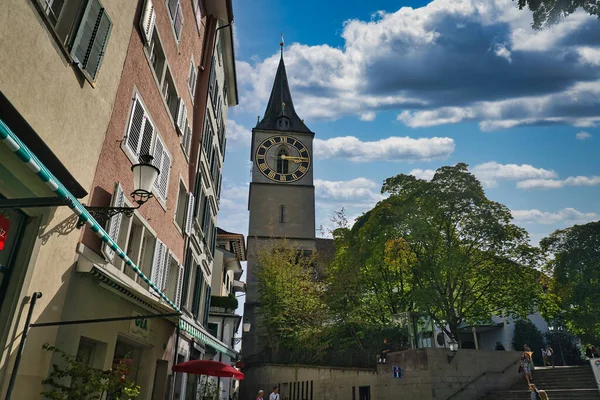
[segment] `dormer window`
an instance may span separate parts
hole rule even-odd
[[[277,120],[277,128],[280,130],[288,130],[290,126],[290,122],[288,117],[282,116]]]

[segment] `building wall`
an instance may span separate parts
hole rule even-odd
[[[500,342],[506,350],[522,351],[524,349],[514,349],[512,344],[515,328],[514,320],[512,318],[506,319],[498,317],[493,317],[492,320],[497,323],[504,322],[504,324],[502,328],[494,330],[481,334],[479,338],[479,344],[481,349],[486,350],[495,350],[496,342]],[[528,318],[544,335],[548,330],[548,325],[539,312],[528,316]],[[539,349],[532,349],[535,351],[539,351]]]
[[[93,184],[91,205],[108,206],[112,196],[115,182],[120,182],[126,194],[133,192],[133,177],[131,171],[132,162],[128,156],[123,142],[127,132],[135,93],[139,94],[163,142],[167,147],[171,157],[171,169],[166,201],[162,203],[156,196],[141,207],[138,211],[159,233],[159,237],[182,263],[184,252],[184,236],[182,230],[175,224],[180,178],[190,192],[193,184],[188,181],[188,163],[181,146],[181,136],[176,132],[175,124],[163,98],[159,84],[152,69],[148,53],[138,26],[138,22],[141,15],[143,2],[140,2],[135,18],[135,25],[129,41],[129,48],[105,141],[100,154],[99,166],[96,170]],[[193,106],[192,97],[187,86],[191,57],[195,60],[196,66],[202,52],[202,41],[199,37],[191,2],[182,1],[184,16],[181,38],[178,43],[172,27],[166,2],[159,0],[154,0],[156,15],[156,28],[168,65],[177,89],[177,93],[185,102],[188,112],[188,119],[191,127]],[[83,241],[88,246],[99,251],[100,240],[87,228]]]
[[[0,55],[0,88],[4,94],[81,185],[89,192],[115,98],[128,46],[137,1],[103,0],[103,4],[112,21],[112,30],[94,88],[61,49],[39,11],[36,1],[6,0],[0,3],[0,41],[2,48]],[[39,290],[44,294],[37,302],[32,321],[56,321],[60,318],[75,257],[74,249],[81,232],[75,228],[71,210],[64,208],[28,209],[27,214],[33,217],[28,226],[27,236],[20,246],[17,267],[21,274],[10,279],[18,285],[7,301],[9,312],[3,314],[3,321],[9,321],[2,327],[0,365],[0,397],[5,393],[28,306],[26,297]],[[27,342],[14,392],[15,396],[20,396],[21,390],[39,392],[41,380],[47,376],[50,359],[40,347],[45,342],[54,343],[57,330],[52,328],[32,331]],[[18,191],[21,197],[51,195],[31,172],[23,173],[18,171],[24,167],[1,156],[0,164],[9,165],[8,172],[24,185],[23,191],[3,185],[9,180],[6,172],[0,186],[0,193],[8,197],[15,197]]]
[[[337,400],[358,399],[360,387],[369,387],[371,400],[403,399],[418,400],[447,399],[469,383],[475,381],[453,398],[466,400],[479,398],[489,391],[510,386],[519,379],[516,373],[520,352],[510,352],[459,350],[452,362],[448,362],[448,349],[419,349],[388,354],[387,364],[380,364],[376,370],[292,366],[271,364],[251,367],[244,370],[245,379],[242,383],[240,398],[252,398],[261,388],[268,394],[275,385],[280,386],[281,400],[326,399]],[[312,388],[312,398],[309,391],[302,396],[302,382]],[[394,378],[393,367],[401,367],[401,378]],[[298,396],[298,384],[300,382],[300,395]],[[252,385],[245,385],[245,381],[252,382]],[[351,394],[354,389],[356,398]]]

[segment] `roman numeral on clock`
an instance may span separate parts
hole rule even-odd
[[[268,177],[271,179],[274,179],[275,178],[275,174],[277,174],[273,171],[271,171],[268,173]]]
[[[307,170],[307,168],[301,165],[301,166],[298,167],[298,171],[302,172],[300,173],[305,173]]]

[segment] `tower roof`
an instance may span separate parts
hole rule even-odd
[[[297,132],[303,132],[312,133],[300,118],[295,111],[289,86],[283,56],[283,40],[281,44],[282,47],[281,56],[270,97],[263,119],[257,124],[256,128],[268,130],[283,130]],[[286,129],[282,129],[277,122],[281,117],[287,117],[289,124]]]

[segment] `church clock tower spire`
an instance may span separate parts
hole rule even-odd
[[[251,159],[253,163],[248,205],[249,211],[247,282],[247,290],[244,317],[252,326],[249,334],[244,335],[242,352],[246,366],[255,362],[269,362],[265,349],[268,333],[263,330],[259,311],[260,307],[257,278],[260,267],[257,262],[256,256],[261,247],[272,244],[272,240],[285,239],[300,251],[311,252],[316,249],[315,226],[315,203],[313,179],[313,144],[314,134],[297,114],[293,103],[284,60],[284,43],[282,34],[280,45],[280,59],[269,100],[263,117],[252,131],[252,142]]]

